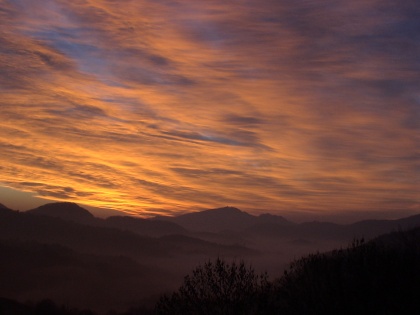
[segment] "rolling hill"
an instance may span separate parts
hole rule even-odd
[[[59,218],[80,223],[92,223],[95,218],[89,211],[81,207],[75,203],[67,202],[63,202],[59,203],[50,203],[46,204],[34,209],[27,211],[27,213],[38,215],[42,215]]]
[[[282,217],[269,214],[264,214],[259,216],[255,216],[234,207],[224,207],[220,208],[212,209],[199,212],[190,213],[173,217],[166,217],[163,219],[176,223],[185,228],[192,231],[209,232],[240,231],[259,223],[268,222],[275,222],[280,225],[287,225],[291,223]]]

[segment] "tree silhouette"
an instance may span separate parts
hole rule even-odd
[[[298,315],[298,314],[319,315],[340,314],[344,315],[357,314],[418,314],[420,307],[420,248],[419,244],[420,236],[420,229],[402,233],[394,233],[384,237],[385,241],[380,239],[366,243],[362,240],[354,241],[352,245],[345,249],[340,249],[327,253],[317,253],[306,256],[292,263],[289,270],[273,285],[275,297],[270,300],[276,302],[272,307],[276,310],[275,314]]]
[[[184,278],[184,282],[177,292],[173,293],[172,296],[162,296],[157,304],[156,309],[157,314],[182,314],[186,315],[193,314],[210,314],[214,315],[221,314],[227,315],[232,314],[261,314],[266,304],[264,299],[269,296],[266,292],[271,289],[266,274],[257,275],[252,267],[247,267],[243,261],[239,263],[233,262],[230,264],[219,258],[213,262],[209,261],[202,266],[198,266],[192,273]]]

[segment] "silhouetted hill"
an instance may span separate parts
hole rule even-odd
[[[24,241],[36,241],[49,244],[59,244],[85,252],[94,253],[124,255],[128,255],[141,257],[166,255],[171,250],[169,246],[166,246],[156,239],[139,235],[129,231],[124,231],[112,228],[97,226],[91,226],[44,215],[37,215],[26,212],[13,212],[5,214],[0,213],[0,239],[18,239]]]
[[[237,240],[255,236],[267,238],[318,239],[334,240],[338,239],[347,240],[357,237],[364,237],[368,239],[393,230],[410,228],[420,226],[420,215],[413,216],[396,220],[366,220],[346,225],[327,222],[307,222],[298,224],[291,222],[280,216],[269,214],[255,216],[234,207],[225,207],[196,212],[173,217],[158,217],[154,219],[144,219],[125,216],[115,216],[104,219],[95,218],[90,212],[76,204],[67,202],[68,203],[51,203],[26,212],[27,213],[54,217],[75,222],[102,227],[109,227],[132,232],[142,235],[156,237],[174,234],[186,234],[196,237],[202,237],[207,240],[218,240],[222,243],[226,243],[225,237]],[[0,204],[0,210],[13,211]],[[214,233],[208,236],[204,233]]]
[[[370,239],[381,234],[400,229],[409,229],[420,225],[420,215],[416,215],[396,220],[365,220],[350,224],[339,224],[328,222],[306,222],[298,224],[291,222],[280,216],[269,214],[263,214],[259,216],[252,215],[233,207],[225,207],[171,217],[160,217],[160,219],[176,223],[189,230],[200,232],[205,232],[200,234],[194,234],[205,239],[210,240],[224,238],[240,239],[258,237],[269,239],[283,238],[292,239],[310,239],[333,240],[350,240],[356,237],[363,237]],[[214,234],[204,234],[210,232]]]
[[[100,226],[91,226],[70,221],[66,221],[59,218],[37,215],[26,212],[17,212],[13,211],[6,214],[0,213],[0,239],[15,239],[25,241],[36,241],[48,244],[60,244],[74,249],[80,251],[92,253],[119,255],[126,255],[138,258],[146,259],[154,257],[167,257],[180,252],[164,239],[159,239],[141,235],[130,231],[124,231],[120,229]],[[225,252],[229,251],[234,254],[235,249],[227,246]],[[196,251],[200,251],[200,241],[198,239]],[[222,245],[214,244],[214,246],[223,247]]]
[[[134,232],[141,235],[148,236],[157,237],[165,235],[186,233],[185,229],[175,223],[161,220],[150,220],[126,216],[114,216],[104,219],[96,218],[87,210],[74,203],[68,202],[61,203],[50,203],[31,210],[26,211],[28,214],[39,215],[58,218],[83,224],[101,227],[107,227]]]
[[[268,314],[339,314],[417,314],[420,308],[420,300],[418,296],[420,289],[420,227],[412,230],[402,232],[396,232],[381,236],[367,243],[356,241],[346,249],[338,249],[330,252],[311,254],[293,262],[290,268],[285,274],[275,285],[273,304]]]
[[[388,232],[403,229],[408,229],[420,226],[420,215],[416,215],[396,220],[366,220],[346,225],[327,222],[306,222],[298,224],[278,222],[274,220],[269,220],[249,227],[243,231],[243,235],[250,235],[271,238],[306,238],[311,239],[315,238],[322,239],[333,239],[349,240],[353,238],[359,238],[363,237],[369,239]]]
[[[1,204],[0,205],[0,214],[7,215],[11,215],[14,211],[8,208]]]
[[[420,226],[420,215],[416,215],[404,218],[395,220],[366,220],[354,223],[346,227],[356,235],[368,237],[369,238],[392,231],[395,231],[400,229],[405,230],[413,228]]]
[[[420,214],[416,215],[414,215],[409,217],[403,218],[396,220],[399,225],[403,228],[405,229],[407,228],[412,229],[410,228],[416,227],[420,225]]]
[[[420,259],[420,227],[418,227],[408,230],[402,230],[381,235],[373,239],[372,242],[379,246],[401,251],[409,251],[416,250]],[[419,290],[420,288],[420,282],[419,284]],[[420,267],[418,271],[420,272]]]
[[[219,232],[225,230],[240,230],[250,225],[255,217],[234,207],[225,207],[221,208],[213,209],[199,212],[191,213],[186,214],[174,217],[172,220],[185,228],[195,231],[202,231]]]
[[[27,211],[28,213],[38,215],[42,215],[60,218],[66,220],[68,220],[80,223],[91,223],[95,217],[87,210],[74,203],[68,202],[62,202],[60,203],[52,203],[46,204],[34,209]]]
[[[154,236],[156,237],[161,236],[175,234],[184,234],[188,232],[182,227],[172,222],[160,220],[151,220],[126,216],[113,216],[104,220],[103,223],[106,226],[120,229],[127,230],[137,233],[141,235]]]
[[[273,215],[265,214],[258,217],[250,214],[234,207],[222,207],[224,208],[219,208],[196,212],[173,217],[166,217],[165,220],[169,220],[178,224],[187,229],[194,231],[211,232],[234,231],[240,231],[256,224],[270,221],[271,222],[275,222],[279,224],[287,224],[288,221],[282,217]]]
[[[0,209],[2,209],[11,210],[5,206],[4,205],[0,203]]]

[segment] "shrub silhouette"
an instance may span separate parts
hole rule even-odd
[[[263,309],[268,304],[263,300],[270,295],[266,293],[270,288],[266,273],[257,275],[252,267],[247,267],[243,261],[239,263],[233,262],[230,264],[219,258],[213,262],[209,261],[202,266],[198,266],[192,273],[184,278],[184,282],[177,292],[173,293],[172,296],[163,296],[157,304],[156,309],[157,314],[170,314],[174,315],[179,314],[187,315],[200,314],[210,314],[214,315],[221,314],[225,315],[234,314],[261,314]]]

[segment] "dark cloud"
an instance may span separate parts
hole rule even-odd
[[[193,141],[197,141],[212,142],[226,145],[237,146],[242,146],[246,145],[246,143],[237,141],[233,139],[230,139],[226,137],[215,135],[210,134],[212,133],[207,133],[207,134],[195,132],[173,131],[163,131],[162,133],[171,137],[191,140]]]
[[[166,58],[162,56],[156,55],[151,55],[150,54],[149,59],[154,65],[159,66],[168,66],[170,63],[170,61]]]
[[[70,199],[75,196],[74,195],[74,189],[70,187],[64,187],[47,184],[32,182],[22,182],[18,183],[19,188],[26,190],[29,189],[36,192],[39,196],[52,197],[52,198],[63,199]]]
[[[102,117],[107,117],[107,116],[104,110],[100,108],[94,106],[86,105],[81,105],[75,104],[73,107],[60,109],[52,109],[47,112],[51,113],[52,115],[63,116],[67,118],[67,119],[71,118],[72,119],[93,119],[99,116]]]
[[[223,117],[222,121],[228,123],[226,124],[231,124],[235,125],[248,127],[252,126],[256,126],[264,124],[264,121],[258,118],[250,116],[242,116],[235,114],[228,114]]]
[[[124,82],[128,82],[145,85],[153,85],[164,86],[168,85],[183,86],[189,86],[194,84],[193,80],[183,76],[179,75],[173,75],[163,74],[143,68],[132,66],[126,67],[128,68],[123,67],[113,70],[114,74],[118,75]]]

